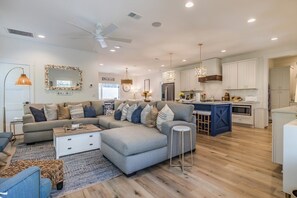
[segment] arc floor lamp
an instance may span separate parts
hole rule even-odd
[[[8,76],[13,70],[20,69],[22,70],[22,72],[21,76],[17,79],[16,84],[17,85],[32,85],[31,81],[26,75],[24,72],[24,68],[20,67],[15,67],[11,69],[10,69],[6,75],[5,76],[4,81],[4,85],[3,92],[4,90],[3,97],[3,131],[6,132],[6,108],[5,110],[6,102],[6,81]]]

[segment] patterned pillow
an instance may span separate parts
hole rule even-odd
[[[39,122],[46,121],[46,117],[45,116],[43,107],[41,110],[40,110],[36,108],[29,106],[31,107],[29,107],[32,114],[34,118],[35,122]]]
[[[127,119],[130,123],[132,120],[132,115],[133,113],[137,108],[138,107],[137,104],[135,104],[131,105],[128,109],[127,115]]]
[[[141,114],[141,122],[142,124],[146,124],[146,118],[147,114],[151,111],[152,107],[152,105],[151,107],[148,103],[142,111]]]
[[[167,103],[161,110],[158,114],[157,121],[157,127],[161,132],[161,126],[163,122],[172,121],[173,121],[174,117],[174,113],[172,111],[168,106]]]
[[[65,106],[58,105],[58,120],[66,119],[70,119],[70,115],[69,108],[67,107],[63,107]]]
[[[129,107],[129,104],[126,104],[123,108],[122,110],[121,121],[123,121],[127,119],[127,115]]]
[[[122,110],[125,105],[125,103],[121,103],[118,107],[117,110]]]
[[[146,126],[150,128],[152,128],[156,127],[156,122],[158,115],[158,109],[155,107],[153,107],[153,108],[150,112],[146,117]]]
[[[141,113],[143,108],[140,106],[136,107],[138,108],[133,112],[131,119],[133,124],[134,123],[136,124],[140,123]]]
[[[56,120],[58,119],[58,115],[57,113],[58,109],[56,104],[45,104],[44,106],[44,110],[45,116],[47,120],[48,121],[52,120]]]
[[[79,104],[75,105],[68,105],[68,107],[70,111],[71,119],[84,118],[84,112],[82,104]]]

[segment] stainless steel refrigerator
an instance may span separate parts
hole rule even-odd
[[[162,101],[174,101],[175,99],[175,84],[173,83],[163,83],[162,86]]]

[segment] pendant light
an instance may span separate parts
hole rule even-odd
[[[199,44],[198,44],[200,48],[200,60],[198,64],[198,67],[195,68],[196,75],[198,78],[202,77],[206,77],[207,71],[206,67],[202,65],[201,52],[202,50],[201,49],[203,44],[201,43]]]
[[[128,92],[131,90],[131,87],[133,83],[133,80],[128,78],[128,68],[126,68],[126,74],[125,79],[122,79],[121,82],[122,87],[123,91]]]

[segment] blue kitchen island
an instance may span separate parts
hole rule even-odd
[[[232,130],[232,105],[231,103],[219,102],[192,102],[186,104],[190,104],[194,105],[196,111],[210,111],[211,113],[211,123],[210,135],[213,136],[226,132],[231,132]]]

